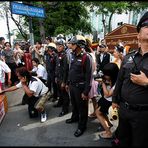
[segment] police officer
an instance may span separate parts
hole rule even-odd
[[[55,75],[56,63],[57,55],[56,44],[54,43],[49,43],[47,47],[46,46],[47,50],[46,48],[47,56],[46,63],[49,63],[46,65],[49,65],[45,68],[47,68],[48,77],[47,78],[47,85],[50,91],[51,91],[53,87],[53,100],[52,100],[53,102],[57,100],[57,84],[55,82]]]
[[[88,94],[91,88],[92,76],[92,60],[90,55],[86,53],[84,49],[86,45],[86,41],[84,37],[80,35],[76,35],[68,42],[72,44],[71,48],[72,50],[73,51],[71,64],[69,72],[69,78],[68,80],[72,106],[72,114],[71,118],[66,120],[66,123],[71,123],[79,121],[78,122],[78,127],[74,134],[77,137],[81,136],[86,129],[88,116]]]
[[[120,106],[119,111],[119,124],[117,132],[117,136],[119,140],[119,146],[138,146],[148,146],[148,135],[147,137],[148,129],[148,12],[146,12],[142,17],[139,22],[137,26],[138,36],[138,41],[140,46],[138,50],[130,53],[124,57],[118,77],[116,85],[113,96],[113,101],[112,106],[113,108],[118,107]]]
[[[109,53],[105,51],[107,47],[106,45],[102,44],[103,45],[98,45],[100,46],[96,48],[99,48],[99,53],[97,54],[96,55],[97,71],[97,73],[100,71],[102,71],[104,66],[109,63],[111,58]]]
[[[60,117],[68,113],[70,100],[69,97],[69,95],[65,88],[68,77],[69,64],[66,52],[65,51],[65,40],[61,38],[56,41],[57,55],[58,56],[56,62],[55,78],[56,80],[58,91],[59,99],[57,105],[54,107],[62,106],[62,110],[59,115],[59,117]]]

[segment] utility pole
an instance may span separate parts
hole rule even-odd
[[[32,17],[29,17],[29,26],[30,38],[30,43],[33,47],[34,43],[34,37],[33,32],[32,21]]]
[[[9,8],[5,7],[6,18],[6,22],[8,31],[8,37],[10,44],[11,42],[11,37],[9,24],[8,13],[8,9]]]

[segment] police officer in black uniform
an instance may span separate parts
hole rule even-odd
[[[112,107],[119,107],[119,123],[117,133],[117,137],[119,140],[119,146],[138,146],[148,146],[148,135],[147,137],[148,129],[148,12],[146,12],[142,17],[139,22],[137,26],[138,35],[139,49],[130,53],[124,57],[119,73],[116,85],[113,96],[113,100]]]
[[[78,137],[83,134],[83,133],[86,129],[88,116],[88,94],[91,88],[92,74],[92,60],[90,55],[86,53],[84,49],[86,45],[86,42],[84,37],[80,35],[76,35],[68,42],[72,44],[72,46],[71,47],[73,52],[72,55],[71,64],[69,72],[69,78],[68,80],[72,106],[72,114],[71,118],[66,120],[66,123],[71,123],[79,121],[78,122],[78,127],[74,134],[77,138]]]
[[[59,117],[60,117],[68,113],[70,101],[69,95],[65,88],[68,77],[69,68],[69,64],[67,56],[65,49],[65,40],[62,38],[61,38],[56,41],[56,47],[58,52],[57,54],[58,58],[57,56],[56,66],[55,75],[57,84],[59,99],[57,104],[55,105],[58,106],[62,106],[62,110],[59,115]]]
[[[52,90],[53,87],[53,100],[52,100],[53,102],[56,101],[58,96],[57,91],[57,85],[55,81],[55,71],[56,67],[57,53],[56,44],[54,43],[49,43],[47,47],[46,46],[47,50],[47,57],[46,64],[47,62],[49,66],[47,67],[45,68],[47,68],[48,78],[47,85],[50,91]]]

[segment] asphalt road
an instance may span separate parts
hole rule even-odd
[[[23,91],[21,90],[16,90],[18,91],[6,93],[8,101],[8,111],[1,124],[0,125],[0,146],[50,146],[48,147],[57,146],[62,146],[66,147],[77,146],[87,146],[100,147],[111,146],[111,140],[107,139],[103,139],[98,136],[99,132],[97,132],[97,129],[99,124],[97,119],[88,119],[88,124],[87,129],[83,135],[79,137],[75,137],[73,134],[77,128],[77,123],[70,124],[66,124],[65,121],[66,119],[71,117],[71,112],[68,114],[62,117],[58,117],[59,112],[60,114],[61,108],[54,108],[53,105],[54,103],[50,101],[47,102],[46,107],[47,112],[48,116],[48,120],[44,123],[40,123],[40,118],[32,119],[29,118],[27,110],[27,105],[19,105],[21,101],[21,99],[23,95]],[[90,107],[91,109],[91,105],[90,103]]]

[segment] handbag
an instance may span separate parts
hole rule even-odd
[[[52,95],[50,91],[47,92],[47,93],[39,97],[39,98],[35,104],[34,108],[35,107],[39,112],[42,112],[44,109],[45,104],[48,99],[50,99],[48,98],[52,96],[50,95]]]

